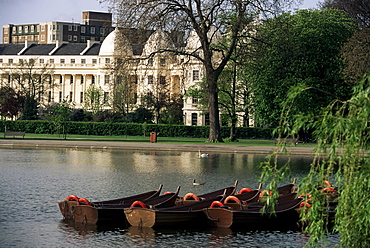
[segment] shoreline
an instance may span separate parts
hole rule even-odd
[[[255,146],[237,145],[215,144],[206,143],[197,145],[198,144],[187,144],[165,143],[126,142],[93,141],[63,140],[46,140],[2,139],[0,141],[0,148],[51,148],[58,149],[56,148],[85,149],[105,149],[120,150],[118,149],[127,150],[141,150],[164,151],[189,151],[196,152],[200,151],[205,152],[232,153],[242,153],[265,154],[269,154],[275,150],[277,146]],[[314,151],[315,147],[286,146],[287,151],[293,155],[314,155]]]

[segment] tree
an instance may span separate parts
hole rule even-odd
[[[88,112],[90,112],[94,115],[95,115],[102,110],[104,102],[103,95],[101,88],[91,84],[85,93],[85,99],[83,104],[83,108]]]
[[[7,81],[8,87],[12,87],[21,95],[25,98],[23,111],[20,119],[37,119],[38,108],[40,104],[44,100],[46,93],[52,86],[52,76],[54,71],[51,64],[43,63],[37,63],[37,58],[31,58],[28,60],[20,60],[18,64],[11,66],[2,68],[5,75],[9,75],[9,79],[11,79]]]
[[[359,28],[363,29],[370,28],[370,2],[367,0],[324,0],[324,1],[321,5],[322,10],[323,9],[327,9],[334,8],[342,10],[349,14],[352,18],[356,20]]]
[[[22,111],[24,104],[24,97],[16,93],[14,89],[7,86],[0,88],[0,113],[2,117],[9,118],[13,119],[14,117],[18,116],[19,112]]]
[[[288,115],[291,107],[303,92],[314,90],[313,88],[303,85],[291,89],[284,104],[284,109],[282,113],[281,124],[277,130],[280,135],[287,132],[294,136],[303,128],[311,128],[315,130],[314,135],[317,142],[315,156],[312,161],[309,174],[300,179],[299,193],[310,193],[311,197],[310,202],[311,208],[307,208],[301,214],[303,223],[308,223],[304,230],[310,234],[309,247],[315,247],[330,229],[338,232],[340,239],[340,247],[369,247],[370,243],[369,233],[370,227],[370,219],[369,208],[370,200],[369,196],[370,186],[370,160],[369,155],[370,141],[369,123],[370,111],[370,76],[366,75],[353,89],[350,97],[344,101],[337,99],[326,106],[322,111],[303,116],[298,114],[292,122]],[[289,169],[289,164],[282,167],[275,162],[283,147],[279,147],[266,163],[263,172],[263,182],[270,181],[270,186],[276,185],[278,179],[276,175],[284,175]],[[335,194],[339,195],[335,215],[335,222],[330,221],[327,211],[323,211],[329,204],[332,198],[329,194],[323,193],[324,180],[328,181],[333,185],[337,186]]]
[[[208,95],[208,110],[210,118],[210,129],[208,142],[218,142],[222,141],[220,134],[219,107],[218,106],[218,78],[235,50],[236,43],[239,37],[239,34],[247,23],[245,17],[247,13],[254,12],[258,9],[263,13],[271,14],[280,11],[282,6],[290,4],[295,0],[283,1],[265,1],[267,0],[255,1],[210,0],[202,1],[197,0],[183,1],[171,0],[167,1],[157,0],[142,1],[118,0],[100,0],[100,2],[106,2],[112,5],[113,9],[118,15],[121,26],[140,29],[161,28],[164,30],[175,30],[189,34],[192,30],[199,39],[199,45],[191,51],[186,52],[182,47],[165,51],[161,50],[155,51],[155,53],[167,52],[171,52],[185,56],[189,56],[198,60],[203,64],[206,77],[206,91]],[[221,33],[228,33],[230,38],[229,42],[223,43],[220,39]],[[218,43],[225,45],[221,51],[212,45]]]
[[[343,62],[340,56],[341,47],[351,36],[354,30],[353,20],[343,11],[332,9],[319,11],[300,10],[295,14],[285,14],[269,20],[262,25],[257,33],[258,40],[254,42],[253,50],[254,54],[247,65],[245,73],[251,78],[257,125],[264,125],[276,127],[279,123],[281,111],[281,103],[285,100],[290,87],[302,83],[308,86],[316,88],[316,91],[304,92],[292,107],[292,113],[303,113],[316,112],[334,99],[346,99],[351,89],[351,85],[346,84],[340,72],[343,67]]]

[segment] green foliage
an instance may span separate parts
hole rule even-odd
[[[352,97],[345,101],[336,100],[332,102],[324,109],[316,114],[306,115],[297,115],[293,122],[288,118],[291,107],[301,94],[313,89],[303,86],[294,88],[289,92],[287,101],[285,103],[281,123],[278,130],[279,135],[287,134],[294,135],[304,128],[311,128],[315,130],[314,135],[317,141],[317,148],[311,166],[309,174],[300,180],[299,190],[305,193],[309,192],[312,196],[311,203],[312,207],[302,212],[302,219],[307,225],[305,229],[310,235],[309,246],[316,246],[328,231],[332,229],[340,234],[341,247],[370,247],[370,199],[369,195],[370,189],[370,168],[369,147],[370,134],[369,130],[370,110],[370,76],[366,76],[353,90]],[[263,166],[264,170],[261,180],[265,182],[270,180],[270,188],[276,188],[276,184],[289,170],[289,164],[279,168],[276,161],[280,151],[284,150],[283,143]],[[339,194],[334,223],[331,219],[329,212],[325,211],[325,207],[329,206],[331,200],[330,195],[322,194],[323,180],[327,180],[338,186],[337,193]]]
[[[184,137],[207,138],[209,134],[209,126],[193,126],[158,124],[145,124],[145,127],[139,123],[123,123],[101,122],[75,122],[69,121],[65,123],[65,130],[66,134],[95,135],[117,135],[142,136],[145,128],[145,133],[155,132],[162,137]],[[40,133],[50,134],[54,133],[54,129],[49,121],[0,121],[0,130],[4,130],[5,125],[8,131],[25,131],[28,133]],[[236,136],[241,139],[272,139],[272,130],[267,128],[256,128],[238,127],[236,130]],[[229,133],[229,127],[221,127],[221,133],[222,137],[228,137]]]
[[[318,11],[301,10],[295,14],[285,14],[264,23],[257,32],[258,40],[263,42],[253,42],[253,59],[247,64],[246,73],[250,76],[253,92],[257,124],[276,127],[279,122],[282,102],[286,99],[290,87],[301,84],[316,88],[316,91],[302,92],[292,108],[292,113],[304,113],[317,112],[334,99],[347,99],[350,88],[341,77],[342,61],[340,55],[340,50],[344,42],[350,38],[354,30],[353,20],[347,16],[345,12],[333,9]]]

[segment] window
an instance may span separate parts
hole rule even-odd
[[[13,62],[13,59],[9,59],[8,62],[10,64],[14,63]]]
[[[73,84],[74,82],[74,78],[72,74],[70,77],[70,84]]]
[[[164,58],[160,58],[160,66],[164,66],[166,63],[166,59]]]
[[[95,64],[97,63],[97,59],[92,59],[92,63]]]
[[[96,76],[92,75],[91,84],[95,84],[95,77]]]
[[[39,63],[44,63],[44,59],[39,59]]]
[[[193,81],[198,81],[199,79],[199,70],[193,70]]]
[[[65,59],[60,59],[60,63],[63,64],[65,63]]]
[[[164,76],[160,76],[159,80],[160,78],[159,83],[163,85],[164,84],[166,84],[166,77]]]
[[[86,42],[86,38],[85,37],[81,37],[81,43],[85,43]]]
[[[110,63],[110,58],[105,58],[105,63]]]
[[[105,84],[109,84],[110,80],[110,75],[104,75],[104,82]]]
[[[198,98],[194,97],[192,97],[192,104],[198,104]]]
[[[95,34],[95,27],[91,27],[91,31],[90,29],[91,34]]]
[[[81,33],[86,33],[86,27],[85,26],[81,26]]]
[[[53,30],[56,30],[56,26],[57,25],[53,24]]]
[[[108,103],[109,97],[109,92],[104,92],[103,102],[104,104]]]
[[[72,41],[72,35],[68,35],[68,41]]]
[[[9,43],[9,41],[8,37],[4,37],[4,43]]]
[[[78,26],[76,25],[74,25],[74,31],[78,31]]]
[[[16,28],[14,26],[13,30],[13,34],[16,34]]]
[[[148,84],[153,84],[154,79],[153,81],[153,75],[149,75],[148,78]]]
[[[23,59],[19,59],[19,62],[20,64],[23,63]]]
[[[49,61],[52,65],[54,63],[54,59],[50,59]]]
[[[62,102],[62,91],[59,91],[59,102]]]
[[[63,79],[62,75],[61,74],[59,77],[59,81],[62,85]]]
[[[22,33],[22,26],[19,26],[18,29],[18,33]]]
[[[0,63],[3,63],[3,59],[0,59]]]
[[[148,61],[148,66],[153,66],[154,60],[153,62],[153,58],[149,58]]]
[[[78,39],[78,38],[75,34],[73,37],[73,41],[77,41]]]
[[[45,31],[45,25],[41,25],[41,31]]]
[[[8,29],[6,28],[4,28],[4,34],[8,34]]]
[[[48,102],[51,102],[51,91],[49,91],[48,94]]]
[[[192,126],[196,126],[197,124],[197,113],[192,113],[191,120]]]
[[[31,28],[31,32],[32,34],[35,30],[35,28],[32,24]]]
[[[100,34],[103,35],[104,33],[104,28],[100,28]]]
[[[25,33],[28,33],[29,29],[28,26],[25,26]]]
[[[83,103],[84,92],[80,92],[80,103]]]
[[[73,92],[71,90],[70,92],[69,99],[70,97],[69,101],[72,102],[73,96]]]
[[[80,83],[83,84],[84,82],[84,77],[85,76],[81,75],[81,79]]]
[[[68,31],[72,31],[72,25],[68,25]]]
[[[86,59],[81,59],[81,64],[85,64],[86,63]]]
[[[71,59],[71,63],[74,64],[75,63],[75,59]]]
[[[52,36],[52,40],[55,41],[56,39],[56,35],[54,33]]]
[[[41,35],[41,41],[45,41],[45,35]]]

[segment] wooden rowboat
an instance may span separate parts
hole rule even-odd
[[[236,181],[234,185],[226,188],[198,196],[199,200],[184,200],[184,202],[179,205],[174,207],[158,209],[154,208],[150,209],[137,207],[126,208],[124,211],[127,219],[130,225],[143,227],[174,226],[174,225],[179,226],[193,225],[200,226],[206,224],[206,219],[202,209],[208,207],[216,200],[222,200],[235,192],[238,181]]]
[[[300,204],[302,200],[301,197],[275,205],[275,213],[264,212],[266,213],[261,212],[261,208],[254,208],[242,210],[236,210],[221,208],[207,208],[203,210],[207,217],[209,225],[219,227],[240,227],[245,229],[262,230],[281,230],[296,229],[298,228],[299,216],[295,210]]]
[[[110,200],[104,201],[100,201],[92,202],[91,201],[89,205],[79,205],[89,207],[95,209],[102,206],[109,205],[129,205],[133,203],[134,201],[139,200],[143,200],[153,198],[159,196],[160,193],[164,185],[160,185],[158,189],[153,191],[150,191],[143,193],[127,197]],[[74,219],[72,210],[73,212],[76,208],[72,206],[76,206],[80,204],[77,197],[76,198],[72,198],[72,200],[68,200],[68,198],[64,199],[64,201],[58,203],[59,208],[64,218],[67,219],[73,220]]]
[[[157,208],[170,207],[174,206],[178,196],[180,189],[180,185],[174,193],[168,193],[163,195],[151,197],[142,200],[138,199],[133,199],[130,202],[126,201],[126,204],[108,204],[97,206],[79,205],[75,205],[72,209],[73,214],[73,218],[76,222],[83,223],[95,224],[99,225],[104,224],[116,225],[125,226],[129,226],[125,215],[123,209],[129,207],[133,204],[139,203],[152,208]]]

